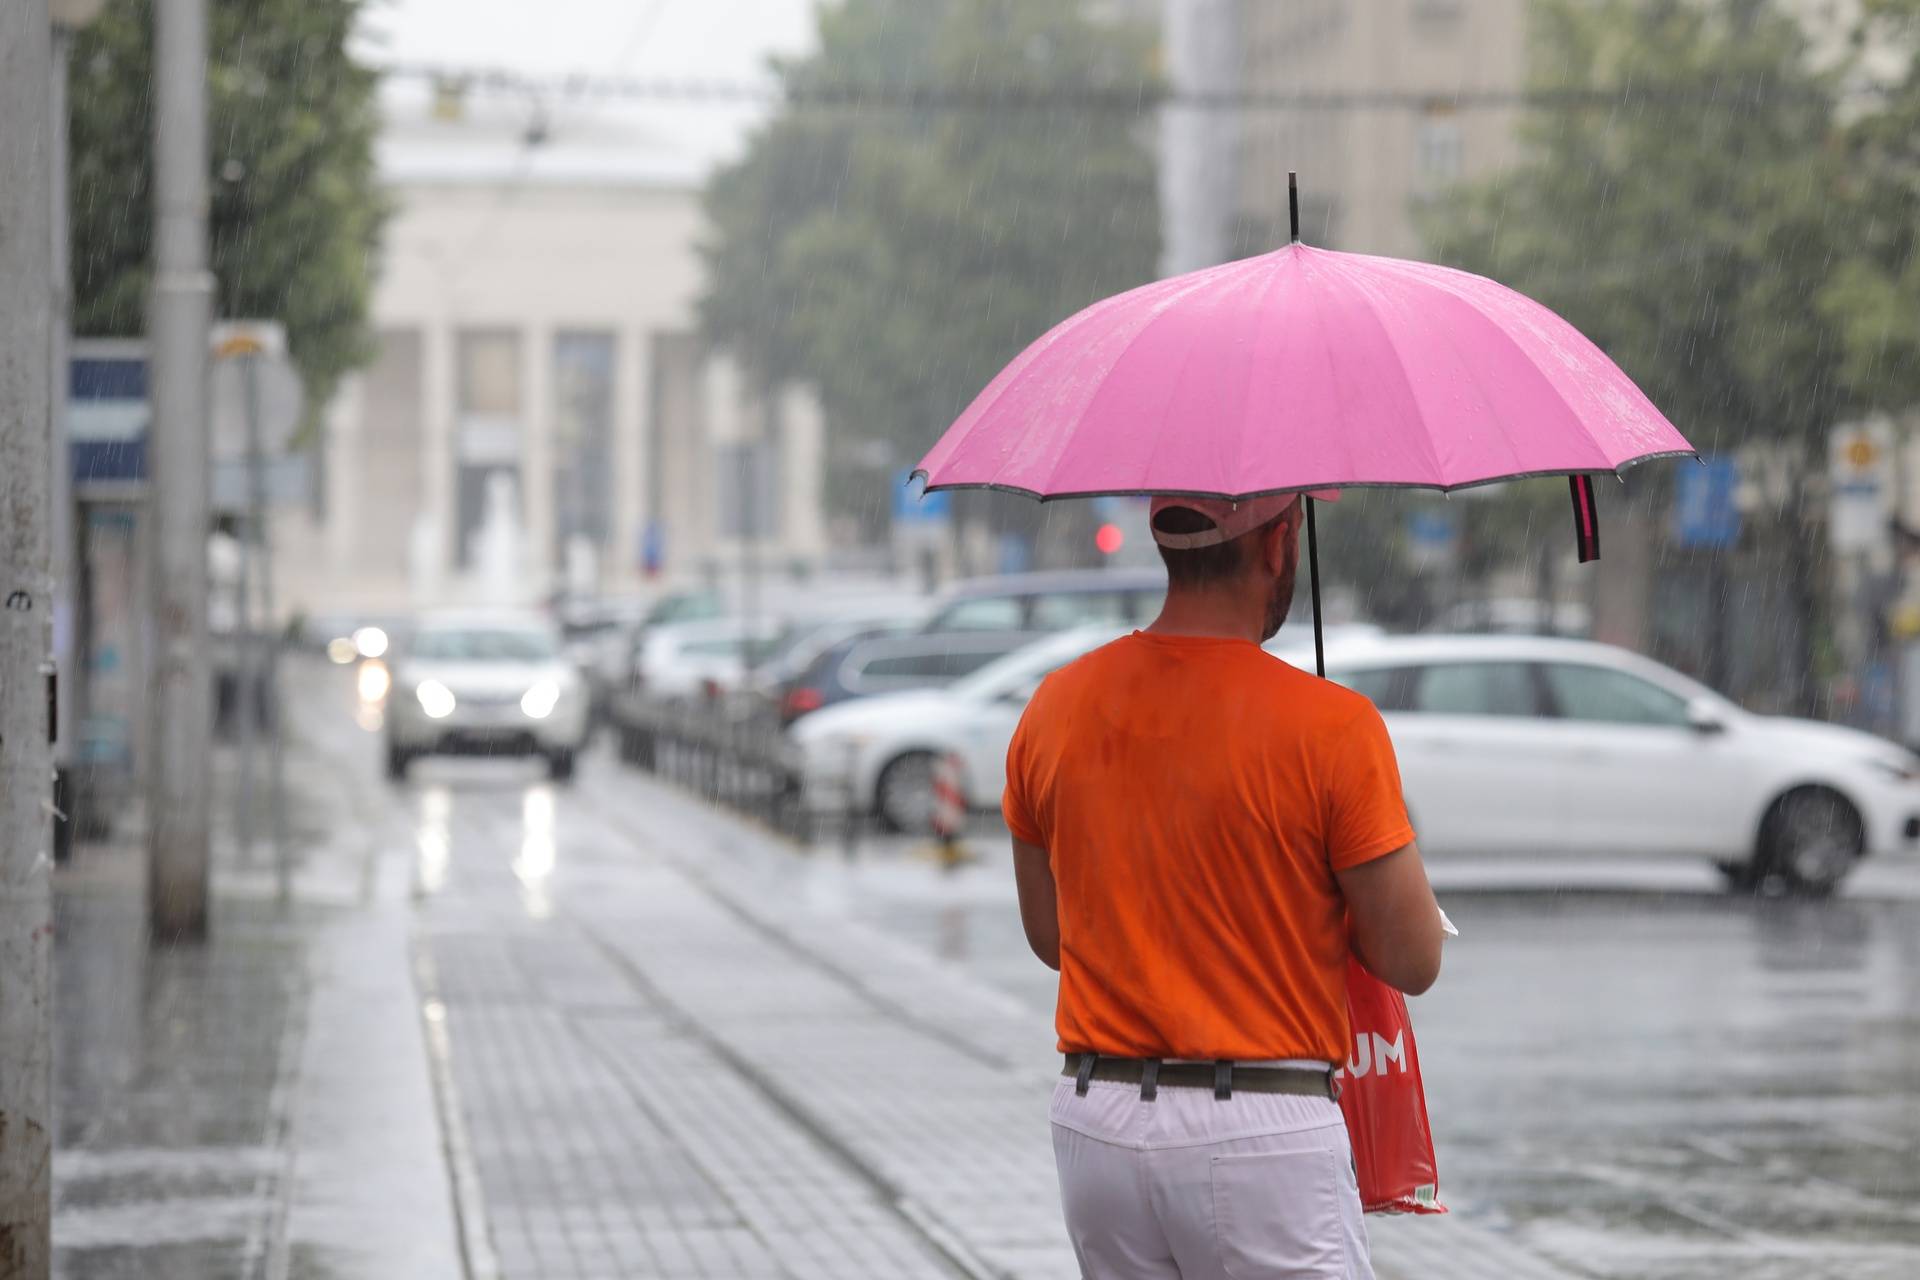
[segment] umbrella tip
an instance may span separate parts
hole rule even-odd
[[[1288,195],[1291,239],[1292,243],[1300,243],[1300,230],[1297,179],[1297,171],[1288,171]]]

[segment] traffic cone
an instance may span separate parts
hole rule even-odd
[[[933,773],[933,799],[932,824],[936,840],[936,856],[943,870],[950,872],[969,859],[961,842],[966,820],[966,806],[963,781],[964,771],[960,757],[955,752],[936,757]]]

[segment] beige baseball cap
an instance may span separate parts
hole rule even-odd
[[[1150,512],[1150,528],[1154,539],[1159,545],[1173,549],[1194,549],[1228,542],[1275,519],[1299,500],[1300,493],[1287,493],[1236,500],[1223,498],[1162,495],[1153,497]],[[1211,522],[1212,528],[1179,533],[1162,530],[1158,521],[1162,511],[1182,508],[1193,511]],[[1321,501],[1336,501],[1340,495],[1338,490],[1317,490],[1306,495]]]

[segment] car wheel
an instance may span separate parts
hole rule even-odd
[[[572,748],[553,750],[547,757],[549,777],[555,781],[569,781],[574,777],[576,753]]]
[[[1826,788],[1808,787],[1788,792],[1775,801],[1763,822],[1755,861],[1746,870],[1747,889],[1764,894],[1792,893],[1807,896],[1824,896],[1832,892],[1852,870],[1864,852],[1864,824],[1858,811],[1846,798]]]
[[[883,827],[897,833],[923,833],[931,830],[933,822],[933,780],[935,757],[931,752],[917,751],[897,756],[880,771],[875,787],[875,812]]]
[[[405,780],[412,756],[405,748],[390,743],[387,747],[386,754],[385,774],[389,781],[400,782]]]

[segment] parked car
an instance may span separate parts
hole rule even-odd
[[[1423,850],[1437,858],[1472,855],[1571,856],[1651,855],[1711,859],[1736,887],[1776,886],[1811,893],[1828,893],[1868,854],[1912,848],[1920,833],[1920,757],[1886,740],[1831,724],[1751,714],[1675,670],[1620,648],[1581,641],[1509,636],[1419,637],[1366,639],[1329,654],[1329,675],[1371,698],[1382,712],[1398,753],[1407,803]]]
[[[1561,602],[1550,605],[1534,597],[1497,597],[1489,599],[1462,601],[1443,611],[1426,629],[1430,632],[1537,635],[1552,635],[1569,638],[1587,638],[1591,633],[1591,610],[1580,602]]]
[[[583,666],[592,689],[596,720],[609,716],[615,696],[631,683],[634,661],[650,628],[689,622],[718,619],[727,613],[725,602],[718,593],[707,590],[672,591],[652,598],[643,604],[615,608],[622,615],[613,626],[597,630],[591,652]]]
[[[826,617],[791,617],[775,649],[750,672],[749,683],[758,692],[770,698],[779,698],[787,687],[816,663],[822,654],[863,640],[913,631],[921,627],[926,609],[923,602],[895,601],[836,609]]]
[[[859,633],[822,651],[782,692],[780,708],[782,723],[789,725],[806,714],[856,698],[947,685],[1041,638],[1030,633],[963,632],[947,634],[869,632]]]
[[[1165,599],[1166,579],[1164,568],[1035,572],[977,579],[957,584],[939,600],[925,626],[927,632],[989,631],[1042,633],[1089,625],[1141,626],[1153,620]]]
[[[545,758],[552,778],[569,779],[588,728],[588,694],[579,672],[563,656],[558,628],[536,616],[513,614],[429,614],[411,634],[395,666],[384,718],[387,776],[403,780],[413,759],[430,754],[539,754]]]
[[[873,812],[890,830],[921,831],[931,825],[932,775],[937,757],[955,753],[962,761],[962,791],[971,807],[996,803],[1004,785],[1004,762],[1009,741],[1029,698],[1047,674],[1122,633],[1111,626],[1078,628],[1033,642],[943,688],[922,689],[858,699],[801,718],[790,732],[804,756],[804,785],[809,805],[822,809],[848,804]]]
[[[784,630],[778,619],[718,618],[709,620],[651,626],[640,635],[628,679],[628,693],[654,701],[677,701],[696,697],[711,687],[727,693],[741,687],[751,666],[774,649]]]

